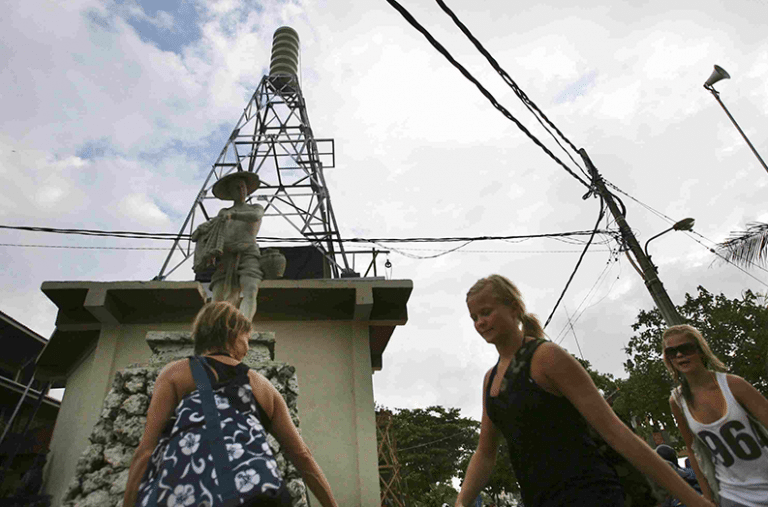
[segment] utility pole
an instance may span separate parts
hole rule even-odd
[[[656,269],[644,252],[615,202],[612,195],[607,189],[603,180],[584,149],[578,150],[589,171],[596,191],[602,196],[618,225],[623,239],[637,260],[647,287],[656,306],[669,326],[684,323],[664,288],[662,283],[657,275]]]

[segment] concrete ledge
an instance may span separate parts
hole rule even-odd
[[[189,324],[208,298],[203,286],[197,282],[148,281],[97,282],[87,281],[43,282],[41,289],[59,309],[56,322],[56,330],[38,359],[38,364],[48,377],[61,378],[97,342],[102,326],[161,323],[178,323]],[[411,280],[386,280],[378,278],[350,278],[345,279],[263,280],[259,290],[255,322],[286,321],[355,321],[367,324],[369,328],[371,360],[375,370],[381,369],[382,356],[395,327],[407,323],[407,302],[414,286]],[[274,343],[269,353],[274,356]]]
[[[186,322],[191,320],[206,301],[206,292],[198,282],[135,281],[113,282],[85,282],[43,282],[41,290],[59,309],[57,320],[57,329],[83,330],[92,324],[91,329],[100,327],[100,324],[124,324],[158,322]]]

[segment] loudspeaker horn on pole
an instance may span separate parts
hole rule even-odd
[[[714,69],[712,73],[705,83],[704,82],[704,87],[707,88],[711,87],[713,84],[721,80],[730,78],[730,76],[727,71],[726,71],[721,67],[717,65],[714,65]]]

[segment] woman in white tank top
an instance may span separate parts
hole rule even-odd
[[[713,353],[699,331],[688,324],[669,327],[663,334],[664,363],[679,385],[670,396],[670,405],[691,459],[691,463],[705,497],[715,500],[722,507],[768,507],[768,401],[750,384],[741,377],[725,373],[726,367]]]

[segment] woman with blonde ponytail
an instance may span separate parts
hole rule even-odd
[[[664,364],[678,385],[668,400],[691,459],[691,464],[704,495],[719,502],[720,507],[761,507],[768,505],[768,400],[743,378],[725,373],[728,369],[713,353],[699,330],[689,325],[675,325],[666,329],[662,335],[663,357]]]
[[[497,363],[486,373],[483,385],[483,408],[478,446],[470,461],[455,506],[465,507],[472,503],[489,479],[495,465],[498,447],[503,436],[507,441],[513,466],[525,507],[624,507],[624,494],[616,473],[600,452],[589,431],[591,425],[609,444],[639,469],[690,507],[715,507],[693,490],[651,447],[636,436],[619,420],[578,361],[562,348],[544,339],[544,332],[537,318],[526,311],[520,292],[512,282],[500,275],[492,275],[476,282],[468,292],[466,302],[476,330],[486,342],[495,346],[499,355]]]

